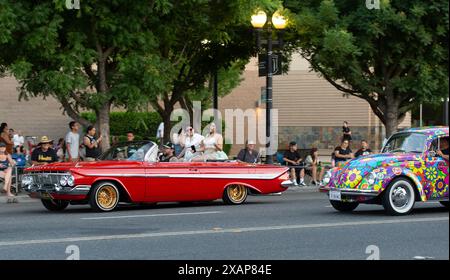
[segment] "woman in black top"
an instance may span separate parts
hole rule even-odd
[[[102,140],[102,138],[100,134],[98,141],[95,137],[96,131],[95,127],[91,126],[88,126],[87,130],[87,134],[84,136],[83,145],[84,143],[86,153],[85,154],[85,161],[94,161],[100,156],[101,152],[100,148],[99,146]]]
[[[352,151],[349,147],[349,142],[348,140],[344,140],[343,142],[342,140],[341,146],[336,148],[335,153],[335,163],[337,167],[339,163],[344,162],[353,158],[354,158],[353,152]]]

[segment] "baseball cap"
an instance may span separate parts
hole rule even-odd
[[[174,149],[174,144],[172,142],[168,142],[162,146],[165,148]]]

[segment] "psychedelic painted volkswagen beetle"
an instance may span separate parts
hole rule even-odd
[[[408,129],[394,134],[387,140],[380,154],[363,156],[349,161],[340,167],[332,169],[325,175],[319,191],[328,193],[330,203],[336,210],[345,212],[352,211],[361,203],[383,205],[387,213],[393,215],[405,215],[411,212],[416,202],[440,201],[445,207],[449,208],[449,161],[438,155],[439,150],[448,150],[449,127],[425,127]]]

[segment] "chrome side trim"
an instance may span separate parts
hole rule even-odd
[[[284,173],[276,174],[198,174],[192,173],[194,174],[169,174],[165,175],[155,174],[87,174],[84,176],[107,177],[134,177],[157,178],[192,178],[199,179],[197,178],[208,179],[254,179],[271,180],[276,178],[282,175]]]

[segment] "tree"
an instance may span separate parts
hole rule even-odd
[[[344,94],[358,97],[367,101],[373,111],[385,125],[387,137],[396,131],[400,122],[404,119],[406,113],[423,101],[434,101],[448,95],[448,60],[449,24],[448,1],[444,0],[435,1],[419,0],[402,1],[398,0],[381,0],[380,9],[368,9],[363,1],[341,0],[312,1],[300,1],[288,0],[283,4],[296,14],[297,44],[303,57],[309,61],[313,70],[319,72],[323,77]]]
[[[0,5],[0,70],[6,71],[6,67],[19,81],[21,86],[21,97],[26,98],[40,95],[45,96],[54,96],[62,105],[66,113],[75,120],[85,126],[90,123],[80,115],[80,110],[91,110],[95,112],[99,131],[105,136],[103,148],[109,148],[109,114],[112,106],[134,106],[141,100],[138,89],[132,84],[127,84],[127,80],[123,79],[124,69],[138,58],[153,61],[147,65],[154,65],[154,71],[160,71],[156,66],[158,58],[149,54],[158,46],[156,38],[149,27],[150,21],[167,13],[171,3],[164,0],[136,0],[131,6],[129,1],[120,0],[114,1],[103,0],[82,2],[79,10],[66,9],[65,1],[23,1],[1,0]],[[157,80],[149,80],[154,91],[162,84]]]
[[[124,0],[82,1],[79,10],[66,9],[65,1],[26,1],[0,0],[0,73],[12,73],[20,82],[22,99],[37,96],[54,96],[61,104],[68,115],[85,126],[91,124],[79,114],[82,110],[95,111],[98,128],[106,138],[103,148],[109,147],[109,114],[112,106],[120,106],[130,109],[137,108],[150,102],[166,123],[166,137],[170,128],[170,115],[176,103],[184,100],[184,94],[203,87],[212,68],[226,69],[238,60],[248,58],[254,52],[246,28],[242,28],[242,21],[247,19],[255,6],[273,6],[280,3],[269,0],[236,0],[230,1],[184,0],[137,0],[132,2]],[[217,45],[226,46],[222,56],[214,56],[214,61],[207,55],[213,48],[206,50],[201,43],[205,39]]]
[[[176,1],[171,10],[162,20],[161,24],[155,28],[155,33],[159,39],[159,51],[158,56],[164,64],[167,81],[165,90],[155,93],[144,89],[152,106],[161,116],[165,125],[164,137],[165,141],[169,140],[170,133],[172,125],[170,117],[177,103],[190,112],[192,117],[192,99],[199,98],[198,93],[202,92],[205,98],[205,84],[210,83],[211,73],[217,71],[225,75],[228,70],[235,73],[237,69],[242,72],[246,61],[256,54],[256,48],[249,22],[250,17],[256,7],[272,8],[278,6],[280,2],[267,0],[200,1]],[[138,69],[130,69],[130,75],[135,79],[143,81],[149,73],[145,71],[135,71]],[[232,83],[228,85],[238,86],[238,83]],[[222,93],[231,92],[230,88]]]

